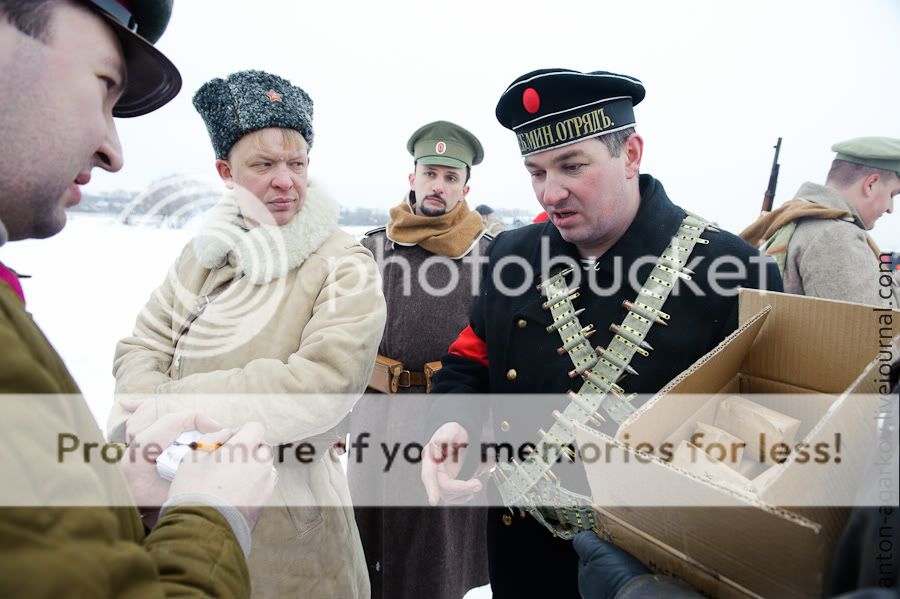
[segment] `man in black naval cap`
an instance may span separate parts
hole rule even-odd
[[[489,493],[491,500],[487,531],[493,597],[577,597],[577,557],[570,540],[579,530],[594,528],[582,465],[564,468],[559,464],[572,441],[574,423],[588,423],[612,433],[636,408],[631,394],[653,394],[737,328],[738,286],[782,289],[776,265],[762,261],[754,248],[672,203],[659,181],[639,171],[645,142],[635,131],[634,107],[645,97],[644,85],[633,77],[602,71],[585,73],[566,69],[542,69],[520,76],[502,94],[495,112],[500,123],[514,132],[536,196],[550,221],[503,233],[493,242],[468,325],[450,348],[433,386],[439,398],[429,417],[430,449],[423,460],[422,477],[432,503],[464,500],[477,486],[478,480],[458,480],[471,458],[456,459],[449,448],[476,445],[483,421],[491,413],[496,443],[518,448],[528,443],[539,446],[526,460],[501,454]],[[537,491],[557,474],[566,497],[582,508],[563,510],[539,497]],[[516,399],[522,393],[542,394],[542,398]],[[474,394],[492,393],[490,403]]]
[[[271,458],[240,462],[231,451],[182,464],[171,485],[158,475],[154,457],[186,430],[214,434],[231,449],[257,447],[263,440],[262,425],[254,424],[232,434],[199,412],[182,412],[160,420],[135,438],[130,451],[106,444],[85,400],[61,359],[25,309],[25,297],[16,273],[0,263],[0,392],[3,491],[0,495],[0,597],[153,597],[197,595],[223,597],[249,597],[250,587],[246,561],[253,522],[275,487]],[[141,116],[164,105],[178,93],[182,82],[176,68],[152,45],[166,28],[172,9],[172,0],[0,0],[0,131],[5,139],[0,149],[0,242],[49,237],[60,231],[66,222],[65,209],[77,203],[94,167],[114,173],[123,167],[123,157],[113,118]],[[68,446],[85,447],[84,459],[63,460],[55,441],[58,436],[68,439]],[[133,504],[161,509],[156,527],[139,515]]]

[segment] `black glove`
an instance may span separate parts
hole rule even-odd
[[[633,578],[650,572],[645,566],[628,553],[600,539],[595,532],[588,531],[577,534],[573,542],[573,546],[579,557],[578,588],[583,599],[613,599],[620,590]]]

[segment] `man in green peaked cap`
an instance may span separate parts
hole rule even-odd
[[[4,484],[0,496],[0,597],[154,597],[174,596],[249,597],[250,581],[246,563],[251,530],[261,507],[269,501],[275,482],[270,459],[242,460],[238,456],[263,442],[263,428],[257,423],[232,434],[197,411],[172,414],[136,436],[128,452],[105,441],[88,406],[62,360],[27,311],[25,295],[16,273],[0,263],[0,394],[0,437]],[[139,116],[163,106],[177,94],[181,81],[175,66],[152,45],[164,32],[172,9],[172,0],[0,0],[0,127],[5,141],[0,148],[0,247],[7,241],[46,238],[59,232],[66,223],[65,209],[79,203],[81,186],[88,183],[94,168],[116,173],[124,164],[114,118]],[[224,446],[218,460],[199,458],[180,467],[171,484],[158,474],[154,457],[187,430],[213,433]],[[82,460],[63,460],[53,440],[64,437],[86,450]],[[89,459],[88,447],[102,448],[102,458]],[[158,516],[142,518],[134,506],[141,505],[145,515],[161,507]],[[68,310],[62,298],[57,309]]]
[[[831,149],[836,153],[824,185],[805,182],[792,199],[773,212],[760,218],[740,235],[755,245],[763,241],[766,253],[775,257],[783,276],[785,292],[897,308],[900,297],[896,280],[890,273],[890,261],[883,256],[867,233],[883,215],[893,211],[893,198],[900,193],[900,139],[884,137],[860,137],[834,144]]]
[[[471,172],[471,167],[480,163],[483,158],[483,149],[478,139],[467,130],[453,123],[445,121],[438,121],[425,125],[412,134],[407,144],[407,149],[414,158],[414,172],[409,175],[411,191],[408,202],[415,214],[422,216],[437,216],[450,212],[468,193],[468,182]],[[442,179],[447,183],[448,193],[443,193],[444,185],[440,185],[437,190],[430,182]]]
[[[483,149],[478,139],[466,129],[448,121],[435,121],[421,127],[413,133],[407,143],[407,149],[414,157],[417,162],[461,168],[479,164],[483,159]]]
[[[421,127],[410,136],[407,147],[415,162],[408,189],[399,204],[391,209],[389,225],[368,232],[361,243],[373,253],[381,271],[387,307],[387,322],[379,348],[379,359],[368,388],[385,394],[368,393],[351,414],[351,445],[368,433],[371,446],[419,443],[428,407],[423,395],[430,386],[430,376],[449,344],[465,326],[481,259],[492,237],[486,234],[479,213],[470,210],[466,200],[471,167],[483,161],[483,149],[478,139],[467,130],[451,122],[437,121]],[[374,598],[411,598],[459,599],[471,588],[487,584],[487,561],[484,544],[485,510],[481,508],[457,508],[395,507],[426,505],[417,465],[397,459],[389,472],[383,472],[383,463],[370,458],[361,462],[350,460],[348,475]],[[395,379],[377,376],[392,364],[402,364]]]

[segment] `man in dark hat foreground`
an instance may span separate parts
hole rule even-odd
[[[776,264],[763,262],[753,247],[670,202],[660,182],[639,171],[645,142],[635,131],[633,107],[645,97],[641,81],[616,73],[544,69],[518,77],[501,96],[495,113],[500,123],[514,131],[537,198],[550,221],[503,233],[493,242],[468,326],[451,346],[435,379],[434,392],[440,396],[429,417],[430,446],[423,459],[422,478],[432,504],[464,501],[479,485],[479,481],[457,479],[473,458],[453,459],[452,448],[467,444],[472,454],[485,418],[491,413],[497,443],[519,448],[528,443],[539,446],[526,461],[501,456],[488,495],[491,501],[487,530],[491,580],[494,597],[577,597],[577,556],[569,540],[580,530],[594,527],[583,466],[558,464],[574,437],[571,418],[612,433],[636,408],[630,394],[653,394],[737,328],[738,286],[782,290]],[[535,494],[541,483],[558,478],[563,495],[582,508],[562,511]],[[491,393],[489,403],[475,393]],[[517,396],[543,393],[542,398]]]
[[[741,237],[755,246],[763,242],[766,253],[774,257],[782,273],[785,289],[789,293],[868,304],[890,309],[900,307],[900,287],[891,275],[892,266],[888,256],[883,257],[868,233],[883,214],[892,212],[894,197],[900,194],[900,139],[881,137],[861,137],[834,144],[831,149],[836,153],[824,185],[808,182],[803,184],[792,199],[773,212],[762,216],[741,233]]]
[[[241,454],[262,444],[262,427],[254,422],[236,432],[226,430],[199,411],[168,415],[133,440],[130,450],[106,444],[73,378],[25,309],[24,295],[16,273],[0,263],[0,395],[2,434],[2,492],[0,496],[0,597],[151,597],[196,595],[245,598],[250,593],[246,557],[250,548],[250,531],[275,484],[271,453],[257,452],[258,459],[240,460]],[[65,208],[77,203],[94,167],[116,173],[124,162],[113,117],[140,116],[165,104],[177,94],[181,82],[176,68],[152,46],[164,30],[171,12],[171,1],[0,0],[0,127],[5,141],[0,148],[0,242],[49,237],[65,226]],[[197,451],[181,465],[171,484],[158,475],[154,458],[183,432],[196,429],[208,435],[202,442],[222,447],[217,453]],[[155,509],[162,507],[156,527],[148,531],[133,504]]]

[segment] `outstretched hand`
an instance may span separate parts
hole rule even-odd
[[[461,425],[455,422],[446,423],[436,430],[423,453],[421,479],[424,484],[430,506],[436,506],[442,500],[448,504],[455,505],[467,503],[482,489],[482,483],[476,479],[461,481],[457,479],[462,466],[468,444],[468,433]]]

